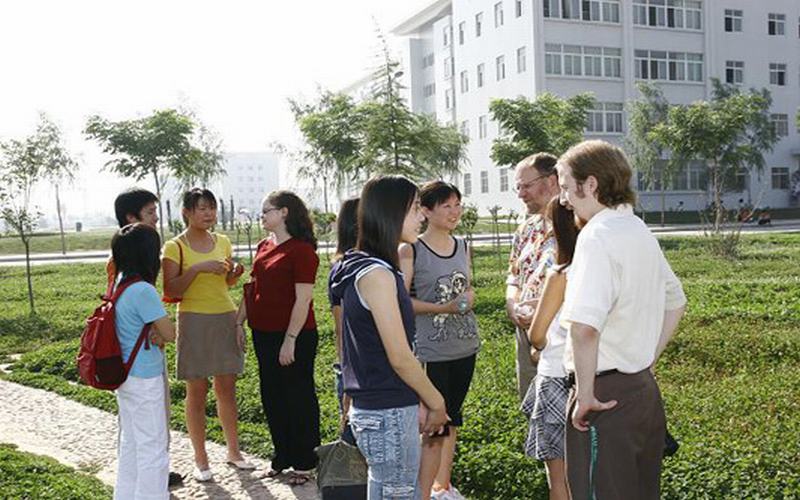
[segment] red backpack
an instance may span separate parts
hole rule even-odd
[[[150,348],[149,339],[150,324],[146,324],[143,328],[132,351],[128,363],[123,362],[120,344],[117,336],[115,324],[115,303],[128,286],[142,280],[136,276],[120,283],[112,295],[112,283],[105,294],[101,296],[102,302],[87,320],[85,328],[81,336],[80,349],[77,358],[78,371],[81,379],[85,384],[99,389],[110,390],[115,390],[124,383],[139,351],[144,342],[146,350]]]

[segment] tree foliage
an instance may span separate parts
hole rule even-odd
[[[98,141],[106,153],[112,155],[112,159],[106,163],[106,168],[122,176],[140,180],[152,175],[159,200],[160,231],[163,240],[163,228],[162,189],[169,175],[179,179],[198,175],[197,169],[204,152],[192,144],[192,138],[195,131],[195,125],[191,118],[173,109],[155,111],[152,115],[142,118],[113,122],[98,116],[89,117],[85,130],[87,136]]]
[[[764,153],[771,151],[778,138],[775,130],[770,122],[769,115],[772,99],[767,89],[743,91],[734,86],[723,84],[714,78],[712,100],[700,101],[687,105],[674,105],[670,107],[666,120],[655,127],[652,132],[654,140],[664,145],[670,154],[669,163],[679,166],[693,160],[703,160],[707,168],[714,210],[714,231],[718,233],[724,220],[724,208],[722,204],[722,194],[732,186],[732,181],[738,171],[763,170],[765,164]]]
[[[435,118],[411,111],[401,95],[402,86],[399,81],[398,63],[392,60],[384,45],[382,65],[373,74],[371,91],[365,100],[357,103],[351,96],[323,91],[313,103],[307,103],[291,100],[290,105],[307,148],[298,153],[301,165],[299,170],[300,176],[318,181],[339,191],[347,182],[377,174],[401,174],[417,181],[439,178],[459,172],[466,161],[466,138],[452,125],[441,125]],[[327,210],[327,189],[325,193]]]
[[[564,99],[546,91],[532,100],[522,96],[514,99],[496,99],[491,102],[489,108],[493,120],[498,123],[501,133],[492,143],[491,158],[498,166],[507,166],[514,165],[527,156],[540,152],[548,152],[558,156],[583,139],[583,134],[586,124],[587,114],[594,104],[594,99],[590,93],[583,93]]]

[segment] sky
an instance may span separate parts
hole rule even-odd
[[[0,59],[4,73],[0,80],[0,140],[23,137],[32,132],[41,110],[61,127],[69,149],[83,165],[77,180],[63,195],[68,215],[108,210],[117,191],[133,183],[100,171],[104,158],[98,146],[81,135],[87,118],[95,113],[112,120],[140,117],[165,107],[191,106],[203,122],[220,134],[226,151],[266,151],[272,142],[292,143],[297,137],[286,98],[313,98],[318,87],[339,90],[368,73],[375,63],[378,46],[376,26],[388,33],[392,27],[428,4],[432,0],[315,0],[263,1],[141,0],[123,2],[114,0],[3,0],[0,4]],[[44,205],[53,198],[52,187],[44,186],[38,190],[36,200]]]

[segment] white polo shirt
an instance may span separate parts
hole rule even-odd
[[[640,218],[635,216],[629,204],[613,209],[604,209],[591,218],[579,234],[566,290],[560,320],[567,329],[572,321],[594,327],[600,333],[597,372],[616,369],[624,373],[637,373],[653,364],[658,341],[661,333],[665,311],[677,309],[687,302],[680,283],[667,262],[656,239]],[[572,341],[568,335],[563,361],[568,371],[575,371]]]

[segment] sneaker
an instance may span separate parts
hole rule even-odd
[[[448,500],[448,496],[449,490],[444,489],[436,491],[432,490],[431,489],[430,499],[433,500]]]
[[[213,475],[210,469],[206,469],[202,470],[199,467],[195,466],[193,470],[192,475],[195,480],[199,482],[208,482],[213,480]]]
[[[449,488],[436,491],[431,490],[431,500],[466,500],[465,498],[454,486],[450,485]]]

